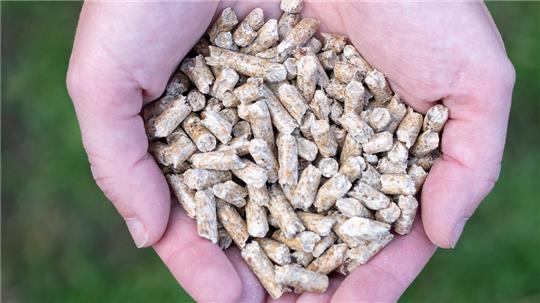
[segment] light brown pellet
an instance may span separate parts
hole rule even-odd
[[[243,187],[233,181],[230,180],[225,182],[216,184],[212,187],[215,196],[237,207],[243,207],[246,203],[245,199],[247,195],[247,190]]]
[[[351,183],[355,181],[357,179],[361,177],[363,171],[365,170],[366,166],[365,160],[360,156],[356,156],[352,157],[349,157],[343,164],[339,169],[339,173],[344,175],[348,178]]]
[[[202,125],[207,129],[221,142],[225,144],[229,142],[232,138],[232,124],[219,113],[212,111],[206,111],[204,119],[201,120]]]
[[[174,97],[167,97],[168,101],[163,101],[163,110],[155,116],[149,118],[146,124],[146,130],[149,137],[160,138],[166,137],[172,133],[189,114],[192,110],[185,97],[181,95]]]
[[[313,254],[312,253],[308,253],[301,251],[293,251],[293,253],[291,255],[292,262],[296,264],[300,265],[304,267],[307,267],[309,264],[314,258]]]
[[[286,69],[282,64],[276,63],[253,56],[239,53],[229,50],[212,46],[209,46],[210,56],[206,58],[206,64],[218,67],[230,67],[240,74],[252,77],[258,77],[262,78],[266,81],[273,82],[281,81],[286,79]],[[199,88],[199,90],[204,91]]]
[[[392,97],[392,93],[384,75],[380,71],[373,69],[367,73],[365,80],[366,85],[367,85],[374,97],[376,102],[383,105],[389,102]]]
[[[392,240],[394,236],[392,234],[388,234],[388,235],[381,239],[380,240],[370,241],[365,244],[352,248],[347,251],[347,257],[361,264],[365,264],[373,257]]]
[[[425,118],[423,122],[423,131],[431,130],[437,133],[441,131],[445,124],[448,118],[448,109],[443,105],[438,104],[430,108],[426,113]]]
[[[249,237],[246,224],[241,216],[235,208],[235,207],[217,198],[217,215],[220,221],[238,247],[243,248],[245,245]]]
[[[336,207],[340,212],[342,214],[348,217],[357,217],[372,218],[372,214],[358,199],[351,197],[344,197],[346,198],[341,198],[336,201]]]
[[[279,56],[284,57],[291,53],[294,49],[304,44],[313,36],[319,25],[319,21],[309,18],[304,18],[299,21],[289,32],[285,38],[277,45],[277,51]]]
[[[269,230],[269,224],[266,210],[264,206],[260,205],[251,199],[251,196],[250,196],[245,207],[245,212],[247,227],[248,232],[250,236],[257,237],[265,237]]]
[[[271,260],[278,265],[283,265],[291,263],[291,254],[289,248],[284,244],[278,241],[272,239],[264,238],[258,238],[256,240],[267,256]]]
[[[341,152],[339,162],[340,165],[344,165],[348,159],[352,157],[361,156],[362,154],[362,145],[360,144],[348,133],[345,138],[345,139]]]
[[[296,234],[290,237],[288,237],[284,234],[282,230],[278,229],[272,234],[272,238],[286,245],[291,249],[304,252],[311,253],[315,247],[316,243],[320,241],[320,236],[313,232],[309,231],[303,231]]]
[[[386,107],[388,110],[391,116],[391,120],[386,128],[390,132],[394,133],[407,113],[407,109],[405,105],[401,102],[399,95],[395,94],[394,95]]]
[[[257,32],[264,23],[264,11],[260,8],[255,8],[250,12],[233,32],[233,39],[236,44],[240,47],[245,47],[252,43],[257,36]]]
[[[290,185],[295,186],[298,182],[298,155],[296,139],[294,136],[285,134],[280,134],[277,139],[278,158],[279,166],[279,183],[282,185]]]
[[[415,218],[418,206],[418,201],[412,196],[407,196],[401,195],[398,199],[398,205],[401,211],[401,213],[399,217],[394,224],[394,231],[399,234],[402,235],[408,234],[412,228],[413,223]]]
[[[198,153],[194,154],[190,157],[190,161],[193,168],[201,169],[218,170],[222,170],[226,171],[231,170],[244,168],[246,165],[243,161],[237,154],[235,150],[225,150],[221,151],[215,151],[203,153]]]
[[[195,190],[189,188],[183,181],[183,176],[173,174],[169,174],[165,176],[168,182],[168,183],[171,188],[173,193],[186,212],[188,216],[192,218],[196,218],[197,211],[196,207],[195,196]]]
[[[308,265],[307,269],[321,273],[326,275],[330,273],[336,269],[343,264],[345,257],[348,248],[346,244],[336,244],[327,249],[325,253],[313,261]]]
[[[288,84],[281,84],[278,89],[279,93],[279,99],[283,105],[287,110],[292,117],[300,124],[305,113],[308,108],[308,106],[298,90],[295,86]]]
[[[315,200],[321,177],[321,173],[319,169],[312,165],[308,165],[303,171],[301,175],[292,198],[291,203],[294,208],[298,208],[306,210],[312,205]]]
[[[413,195],[416,193],[416,189],[414,180],[408,175],[404,174],[382,174],[380,178],[381,184],[381,191],[386,194],[395,195]]]
[[[390,112],[387,108],[382,107],[378,107],[373,109],[369,115],[368,121],[367,121],[370,126],[372,127],[375,132],[379,132],[384,130],[390,123],[392,119]]]
[[[421,114],[417,113],[411,108],[407,109],[407,113],[399,125],[396,133],[397,139],[405,144],[407,148],[411,148],[416,140],[422,126],[423,119]]]
[[[338,199],[345,195],[352,185],[346,176],[338,173],[338,174],[326,181],[319,189],[316,196],[315,200],[313,204],[318,212],[326,211],[332,206],[333,206],[337,199]]]
[[[221,171],[201,169],[188,169],[183,173],[184,178],[184,182],[188,187],[192,189],[201,190],[214,185],[215,184],[227,181],[231,179],[231,173],[228,171]]]
[[[323,274],[308,270],[297,264],[289,264],[282,266],[276,266],[275,273],[276,281],[281,284],[294,287],[296,292],[302,292],[304,291],[320,293],[324,292],[328,288],[329,280],[327,276]]]
[[[221,32],[231,31],[238,23],[237,17],[234,11],[229,7],[227,7],[222,11],[220,15],[210,28],[208,31],[208,34],[211,42],[213,42],[217,35]]]
[[[271,47],[279,40],[278,29],[278,21],[275,19],[270,19],[258,30],[257,35],[254,41],[246,47],[241,50],[242,53],[249,54],[253,55],[262,51],[266,50]]]
[[[337,238],[337,237],[334,232],[330,231],[327,236],[324,236],[315,246],[313,250],[312,255],[316,258],[320,257],[326,250],[336,242]]]
[[[280,9],[285,12],[288,13],[296,13],[294,14],[300,13],[303,7],[303,1],[301,0],[284,0],[280,2]]]
[[[217,220],[216,205],[216,201],[211,189],[206,189],[204,190],[198,190],[195,194],[195,199],[197,214],[196,218],[197,222],[197,228],[199,236],[207,239],[216,244],[218,240]]]
[[[417,157],[422,157],[428,154],[439,146],[439,135],[436,131],[428,130],[418,136],[415,143],[410,149],[411,154]]]
[[[315,120],[311,125],[310,132],[313,138],[319,149],[320,154],[324,157],[331,157],[335,155],[337,151],[338,144],[334,134],[330,127],[328,121],[324,120]]]
[[[304,231],[305,228],[300,220],[287,200],[282,190],[278,184],[272,184],[270,191],[270,195],[269,210],[272,215],[279,225],[281,230],[286,237],[292,237],[299,232]]]
[[[312,141],[299,136],[297,137],[296,138],[297,142],[298,156],[301,158],[306,160],[310,162],[315,160],[318,152],[318,148],[316,144]]]
[[[350,135],[359,143],[363,144],[369,141],[369,139],[373,136],[373,132],[372,128],[354,112],[350,112],[342,115],[339,120],[342,127],[347,130]]]
[[[278,180],[278,162],[267,143],[262,139],[251,139],[249,147],[249,152],[255,161],[255,163],[266,170],[268,178],[268,182],[273,183]]]
[[[344,222],[339,228],[341,233],[347,236],[354,241],[368,241],[379,240],[384,238],[390,234],[390,225],[388,224],[365,218],[361,217],[351,217]]]
[[[375,219],[382,222],[389,224],[393,223],[397,220],[400,215],[401,211],[397,204],[393,202],[386,208],[375,211]]]
[[[409,168],[407,172],[408,175],[412,178],[415,183],[415,187],[417,192],[419,191],[428,175],[428,173],[420,166],[416,164],[412,164]]]
[[[245,167],[244,168],[232,170],[232,173],[241,180],[248,185],[251,185],[256,187],[260,187],[265,186],[268,179],[266,170],[254,163],[244,158]]]
[[[214,81],[214,76],[206,63],[204,57],[201,55],[199,55],[194,58],[188,58],[183,61],[180,67],[180,69],[191,81],[197,88],[200,92],[205,94],[209,93],[210,87]]]
[[[306,228],[308,230],[316,233],[322,237],[328,236],[331,232],[331,229],[335,221],[333,218],[319,214],[303,211],[297,211],[296,213]]]
[[[362,181],[358,181],[356,184],[348,194],[350,196],[359,200],[362,204],[368,208],[373,210],[377,210],[382,209],[388,207],[390,200],[387,196],[373,187],[367,184]]]
[[[317,58],[312,55],[308,55],[301,57],[298,61],[297,66],[297,70],[296,85],[301,94],[305,100],[312,100],[316,89],[317,77],[318,73],[317,62]]]
[[[276,276],[274,272],[274,268],[272,263],[263,251],[259,244],[255,241],[252,241],[241,250],[241,255],[263,286],[273,299],[279,298],[283,293],[283,289],[280,283],[276,280]]]
[[[376,133],[366,142],[362,146],[364,152],[369,154],[373,154],[378,153],[389,151],[393,146],[393,137],[391,133],[387,131],[384,132]]]
[[[321,172],[322,176],[327,177],[325,178],[330,178],[338,173],[338,162],[333,158],[322,158],[318,160],[317,166]]]
[[[359,113],[362,111],[364,104],[364,88],[361,82],[355,80],[351,80],[345,88],[345,93],[344,112],[354,112]]]
[[[263,94],[265,98],[266,103],[271,116],[273,124],[280,133],[285,134],[290,134],[298,125],[295,121],[283,106],[279,100],[269,88],[265,84],[262,87]]]

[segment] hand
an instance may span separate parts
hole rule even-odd
[[[409,235],[397,238],[366,265],[360,267],[348,277],[335,276],[326,294],[283,295],[282,301],[395,301],[413,280],[435,251],[435,245],[446,248],[454,246],[467,219],[495,183],[500,169],[515,71],[507,58],[498,33],[484,5],[480,3],[433,4],[396,4],[347,3],[331,4],[321,2],[306,5],[302,16],[319,18],[322,26],[321,30],[346,34],[369,62],[388,76],[392,87],[409,104],[423,113],[435,102],[441,100],[450,109],[450,117],[442,137],[443,157],[433,167],[422,191],[422,214]],[[164,89],[168,78],[191,47],[204,32],[216,10],[217,3],[186,3],[139,4],[86,3],[82,11],[68,75],[68,85],[80,123],[85,148],[88,153],[94,177],[101,188],[123,216],[138,247],[153,246],[180,283],[197,301],[263,301],[265,292],[234,249],[223,252],[216,246],[197,236],[194,222],[176,205],[169,219],[170,197],[165,180],[152,158],[147,152],[147,142],[139,112],[144,104],[157,98]],[[257,5],[249,2],[232,4],[240,19]],[[279,18],[278,3],[264,2],[263,7],[267,17]],[[231,4],[222,3],[218,11]]]

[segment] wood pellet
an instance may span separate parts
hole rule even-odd
[[[242,257],[271,297],[278,298],[286,292],[324,292],[328,286],[330,273],[348,274],[371,259],[396,237],[410,232],[419,206],[417,198],[433,164],[440,155],[440,142],[450,113],[444,105],[436,104],[423,115],[407,105],[391,88],[384,74],[368,63],[346,37],[338,34],[319,32],[319,20],[301,16],[302,0],[281,0],[282,15],[277,19],[266,19],[262,8],[255,8],[242,19],[230,7],[223,10],[171,77],[163,95],[142,110],[149,143],[149,150],[162,170],[173,194],[190,218],[196,220],[198,234],[224,249],[234,244],[240,249]]]

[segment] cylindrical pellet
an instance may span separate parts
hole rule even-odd
[[[343,244],[337,244],[327,249],[325,253],[310,263],[307,269],[327,275],[329,274],[343,264],[348,248],[346,244],[342,243]]]
[[[418,206],[418,201],[412,196],[402,196],[404,195],[398,197],[398,205],[401,211],[401,213],[399,217],[394,224],[394,231],[399,234],[402,235],[408,234],[412,228],[416,214]]]
[[[242,159],[238,156],[235,150],[229,149],[231,150],[214,151],[210,152],[193,154],[190,158],[191,163],[193,168],[201,169],[222,170],[231,170],[244,168],[246,165]]]
[[[279,167],[278,162],[271,150],[270,146],[262,139],[251,139],[249,147],[249,151],[254,160],[255,160],[256,164],[265,169],[266,169],[268,177],[268,182],[273,183],[278,180],[278,169]]]
[[[245,245],[249,237],[246,224],[238,212],[235,207],[223,201],[218,199],[217,202],[217,215],[220,221],[238,247],[243,248]]]
[[[315,200],[313,204],[318,212],[326,211],[332,206],[333,206],[337,199],[338,199],[345,195],[351,187],[352,185],[346,176],[341,174],[338,174],[326,181],[319,189],[316,196]]]
[[[324,120],[317,120],[312,123],[310,131],[312,136],[319,149],[320,154],[324,157],[332,157],[336,155],[338,146],[337,141],[334,134],[331,129],[328,121]]]
[[[247,195],[247,190],[243,187],[233,181],[230,180],[225,182],[216,184],[212,187],[215,196],[237,207],[243,207],[246,203],[245,199]]]
[[[292,237],[297,233],[305,230],[305,228],[300,220],[287,200],[281,189],[279,185],[273,184],[270,190],[270,200],[268,209],[280,227],[280,228],[286,237]]]
[[[263,286],[273,299],[277,299],[282,295],[284,291],[280,283],[276,279],[272,262],[268,258],[260,246],[256,241],[252,241],[241,250],[241,255]]]
[[[201,152],[208,152],[213,150],[216,146],[216,138],[202,125],[201,121],[197,115],[192,112],[182,123],[182,127],[193,141],[197,147]]]
[[[254,237],[265,237],[269,230],[268,219],[267,215],[266,210],[263,206],[259,205],[253,201],[252,201],[251,197],[249,197],[245,207],[245,212],[248,234]]]
[[[195,195],[195,199],[197,212],[196,218],[197,222],[197,228],[199,236],[207,239],[214,243],[217,243],[218,237],[217,222],[216,203],[215,198],[213,194],[211,189],[206,189],[197,191]]]
[[[381,183],[381,191],[386,194],[393,195],[413,195],[416,193],[416,189],[414,180],[409,176],[405,174],[382,174],[380,179]]]
[[[289,286],[294,287],[296,291],[300,292],[304,291],[322,293],[328,288],[329,280],[327,276],[313,271],[308,270],[296,264],[288,264],[290,265],[276,266],[275,272],[276,280],[278,283]]]
[[[303,171],[301,175],[292,198],[291,203],[295,208],[300,208],[306,210],[313,204],[321,178],[321,174],[320,170],[312,165],[308,165]]]
[[[283,265],[291,263],[291,256],[289,248],[284,244],[278,241],[272,239],[264,238],[259,238],[255,240],[259,243],[259,244],[265,253],[275,264],[279,265]]]
[[[290,185],[295,186],[298,182],[298,155],[296,139],[293,135],[280,134],[277,140],[278,157],[279,167],[279,183],[283,185]]]
[[[348,192],[348,195],[359,200],[362,204],[368,208],[373,210],[377,210],[382,209],[388,207],[391,199],[371,186],[359,180],[350,192]]]

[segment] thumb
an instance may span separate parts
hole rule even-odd
[[[114,205],[124,219],[137,247],[151,246],[160,239],[167,225],[170,211],[170,193],[165,179],[154,159],[147,153],[148,145],[140,112],[144,101],[155,99],[164,89],[168,77],[208,25],[213,11],[217,3],[199,4],[177,3],[146,4],[142,3],[86,3],[82,10],[68,73],[67,85],[74,104],[81,130],[84,147],[88,154],[92,173],[98,185]]]
[[[482,200],[491,190],[498,179],[504,147],[512,90],[516,73],[507,58],[499,58],[489,67],[490,71],[481,70],[464,72],[464,81],[457,82],[453,92],[442,100],[449,109],[449,119],[444,128],[441,141],[442,157],[435,162],[423,187],[422,194],[422,218],[426,233],[433,243],[441,247],[448,248],[455,246],[467,221]]]

